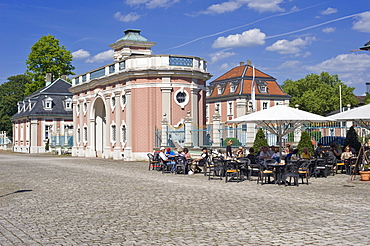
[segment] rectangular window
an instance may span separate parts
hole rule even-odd
[[[49,138],[50,134],[49,136],[50,132],[50,127],[51,126],[47,125],[45,127],[45,139],[49,139]]]
[[[229,115],[233,115],[233,109],[232,102],[229,102]]]
[[[119,70],[124,70],[125,68],[125,62],[123,61],[124,62],[120,62],[119,65]]]
[[[87,127],[84,127],[83,131],[84,130],[83,134],[84,140],[84,142],[87,142]]]
[[[115,71],[115,67],[116,66],[112,65],[110,66],[109,67],[109,73],[114,73]]]
[[[268,103],[267,102],[263,102],[263,108],[262,106],[263,110],[267,109]]]
[[[111,128],[112,134],[111,132],[112,136],[111,135],[112,142],[115,142],[116,140],[116,125],[112,125]]]

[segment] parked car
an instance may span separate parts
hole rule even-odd
[[[331,136],[324,136],[326,137],[322,137],[318,142],[318,144],[322,144],[324,146],[329,146],[334,143],[338,145],[339,146],[343,146],[344,143],[346,138],[345,137]]]

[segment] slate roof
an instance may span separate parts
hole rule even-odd
[[[56,116],[66,117],[70,116],[72,119],[72,110],[66,110],[63,104],[64,100],[72,98],[73,94],[69,90],[71,84],[62,79],[58,79],[48,85],[33,93],[25,97],[23,101],[18,103],[21,105],[25,105],[12,117],[12,121],[13,120],[30,116],[37,116],[41,117],[48,116],[48,117],[53,116],[58,117]],[[52,109],[45,109],[43,104],[43,100],[49,97],[52,99]]]
[[[253,67],[250,65],[241,65],[233,68],[210,83],[209,87],[208,85],[209,94],[206,100],[215,98],[219,99],[222,97],[227,97],[241,95],[249,95],[251,94],[253,75]],[[260,96],[271,97],[284,97],[288,99],[291,97],[282,91],[275,78],[263,72],[256,68],[254,68],[254,72],[255,90],[256,97]],[[265,92],[259,90],[259,85],[265,85],[267,89]],[[220,87],[222,91],[221,95],[218,92],[218,87]],[[235,89],[231,91],[231,87],[235,87]]]

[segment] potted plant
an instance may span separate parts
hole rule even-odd
[[[370,177],[369,164],[365,164],[364,166],[364,170],[363,171],[359,171],[361,178],[362,181],[370,181]]]

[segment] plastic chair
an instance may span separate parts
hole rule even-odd
[[[306,179],[306,183],[308,186],[308,180],[310,176],[310,169],[311,161],[309,160],[303,159],[305,160],[300,160],[298,164],[299,164],[298,171],[300,179],[301,177],[302,183],[303,185],[304,183],[304,179]]]
[[[235,161],[226,161],[225,166],[225,182],[228,182],[232,180],[237,180],[238,183],[241,179],[239,163],[238,163]]]
[[[217,157],[213,157],[211,162],[209,163],[207,172],[208,178],[208,180],[210,180],[212,175],[212,178],[218,177],[221,181],[222,180],[222,176],[223,170],[224,162],[223,158]]]
[[[261,185],[263,185],[265,183],[271,183],[271,177],[273,177],[275,181],[276,179],[275,173],[272,168],[270,168],[262,163],[260,163],[258,164],[259,168],[259,173],[257,181],[257,183],[258,185],[261,180]]]
[[[293,184],[291,183],[293,177],[294,185],[299,186],[299,172],[298,165],[300,165],[296,162],[294,163],[289,163],[285,165],[284,178],[283,178],[285,186],[287,186],[287,178],[289,178],[289,184]]]
[[[161,167],[160,162],[159,160],[155,160],[154,155],[152,153],[148,153],[147,155],[149,159],[149,166],[148,170],[152,170],[157,169],[157,170]]]
[[[175,174],[181,173],[185,175],[186,173],[187,175],[187,161],[185,157],[183,156],[175,156],[176,170]]]

